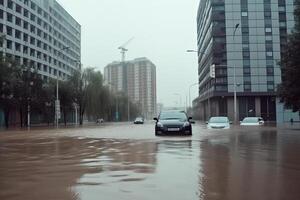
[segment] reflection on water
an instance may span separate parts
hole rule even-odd
[[[10,200],[19,199],[31,200],[35,199],[52,200],[60,199],[89,200],[98,199],[113,200],[117,199],[128,200],[136,199],[209,200],[221,199],[226,200],[255,199],[300,199],[300,192],[298,188],[300,180],[300,136],[298,132],[272,127],[250,127],[241,129],[237,127],[224,131],[216,130],[207,130],[201,126],[195,127],[193,137],[167,137],[151,138],[145,133],[147,140],[136,139],[135,135],[130,139],[124,139],[124,135],[120,138],[111,138],[67,137],[52,135],[46,137],[46,133],[40,134],[32,134],[0,135],[0,199]],[[146,127],[145,132],[153,132],[153,126]],[[143,135],[139,130],[138,137],[142,139]],[[95,136],[98,129],[94,129],[93,135]]]
[[[241,130],[237,129],[225,139],[221,138],[219,142],[217,138],[207,139],[201,143],[201,158],[202,162],[200,167],[202,174],[199,179],[202,190],[202,195],[200,199],[226,199],[230,200],[247,199],[300,199],[300,193],[298,190],[298,186],[300,178],[300,139],[298,135],[294,133],[289,134],[283,131],[277,131],[276,129],[268,130],[263,129],[259,130],[251,129]]]
[[[121,140],[113,139],[102,139],[70,138],[66,137],[58,138],[36,138],[32,137],[26,138],[26,134],[24,137],[12,137],[4,139],[0,139],[0,199],[95,199],[99,199],[99,193],[103,199],[146,199],[145,197],[152,199],[156,199],[167,198],[173,195],[173,199],[183,199],[188,196],[191,199],[196,199],[197,181],[198,155],[198,151],[192,151],[192,142],[191,140],[183,141],[172,140],[160,141]],[[181,188],[177,191],[173,192],[176,187]]]
[[[127,144],[126,151],[118,148],[120,147],[110,145],[109,151],[114,152],[113,154],[106,153],[105,158],[105,164],[97,158],[98,165],[104,165],[106,170],[93,173],[88,173],[79,179],[80,184],[75,187],[80,194],[81,199],[98,199],[100,194],[102,198],[109,200],[120,199],[124,200],[139,199],[197,199],[197,174],[199,145],[196,151],[192,150],[193,145],[191,140],[163,140],[149,143],[141,142],[131,142]],[[114,154],[118,151],[123,154]]]

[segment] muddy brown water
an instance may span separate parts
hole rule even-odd
[[[0,199],[7,200],[24,199],[28,200],[41,199],[49,200],[64,199],[85,200],[102,199],[109,200],[120,199],[124,200],[146,199],[201,200],[226,199],[230,200],[249,199],[300,199],[300,131],[296,129],[269,127],[233,127],[228,130],[207,130],[203,124],[197,124],[193,127],[194,133],[192,137],[173,136],[155,137],[153,133],[153,124],[148,124],[137,126],[126,124],[115,124],[98,127],[92,127],[44,130],[36,129],[29,131],[12,131],[0,132]]]

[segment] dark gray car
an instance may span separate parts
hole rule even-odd
[[[193,118],[187,116],[185,112],[183,111],[162,111],[158,117],[153,119],[156,120],[155,131],[155,135],[173,134],[188,135],[192,135],[192,126],[191,124],[195,122],[189,121]]]

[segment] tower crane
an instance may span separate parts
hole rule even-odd
[[[122,60],[120,61],[125,62],[125,55],[128,50],[129,49],[124,48],[135,38],[133,37],[130,39],[125,43],[119,47],[117,48],[121,50],[122,58]]]

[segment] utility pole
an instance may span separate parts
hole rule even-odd
[[[119,49],[121,50],[121,54],[122,56],[121,60],[123,71],[125,68],[125,55],[128,50],[129,49],[124,48],[135,38],[133,37],[130,39],[125,43],[118,48]],[[127,105],[128,119],[128,123],[130,120],[130,100],[128,88],[128,79],[127,81]]]
[[[59,90],[58,82],[59,76],[59,72],[57,68],[56,73],[56,93],[55,108],[55,116],[56,126],[58,129],[59,119],[61,118],[60,107],[59,93],[58,88]],[[65,47],[64,47],[59,50],[59,54],[60,53],[64,50],[66,50],[70,48],[69,46]]]
[[[237,124],[237,90],[236,75],[236,69],[235,62],[233,66],[234,70],[233,69],[234,73],[233,76],[234,74],[234,123]],[[234,51],[235,49],[235,37],[236,31],[239,26],[239,24],[238,22],[235,26],[235,28],[233,33],[233,37]]]

